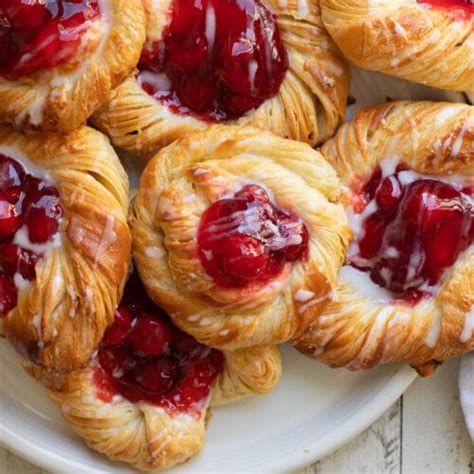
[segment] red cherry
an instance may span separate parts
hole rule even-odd
[[[268,255],[262,242],[255,238],[244,234],[236,234],[221,241],[221,247],[217,258],[222,272],[238,279],[242,278],[247,280],[251,280],[256,278],[265,271],[268,258]]]
[[[0,32],[0,74],[10,79],[14,80],[47,68],[59,66],[68,62],[74,57],[81,43],[81,36],[89,29],[86,21],[95,18],[100,14],[96,0],[76,0],[72,1],[58,0],[54,1],[32,0],[3,0],[1,11],[0,23],[4,24]]]
[[[309,238],[309,234],[306,225],[300,220],[288,215],[280,214],[280,219],[282,223],[280,226],[281,235],[285,242],[285,246],[281,249],[277,250],[279,251],[283,250],[284,254],[284,258],[288,261],[295,261],[303,257],[307,250],[307,246]]]
[[[18,271],[24,279],[31,281],[35,279],[35,267],[38,260],[38,256],[32,252],[22,248],[10,242],[7,242],[0,247],[0,262],[3,269],[6,274],[12,276]]]
[[[29,239],[34,243],[45,243],[58,231],[59,225],[59,220],[63,213],[57,192],[54,188],[47,188],[37,193],[24,204],[28,207],[25,214],[25,220],[28,230]]]
[[[30,0],[27,2],[16,0],[4,0],[2,7],[2,12],[4,17],[12,28],[23,30],[36,31],[40,29],[43,25],[51,19],[51,15],[47,8],[45,8],[43,0]]]
[[[102,368],[114,378],[118,379],[123,378],[127,371],[134,367],[135,363],[132,359],[129,358],[129,353],[126,347],[108,346],[100,346],[98,353],[98,359]]]
[[[203,111],[211,107],[215,92],[215,85],[206,78],[192,77],[188,77],[183,80],[181,85],[177,87],[177,93],[180,100],[183,105],[190,108],[192,110]]]
[[[17,303],[17,291],[13,279],[3,273],[0,273],[0,317],[5,317],[10,311],[16,307]]]
[[[174,355],[178,358],[181,363],[186,362],[189,360],[193,360],[206,357],[208,356],[211,349],[207,346],[205,346],[196,341],[193,337],[175,328],[173,339],[173,351]]]
[[[181,73],[188,73],[197,69],[201,68],[206,65],[207,61],[208,49],[207,41],[204,35],[197,35],[199,36],[184,39],[183,43],[179,43],[171,42],[169,46],[167,59],[168,67],[172,68]],[[186,43],[186,47],[182,46]]]
[[[0,194],[0,242],[9,238],[21,227],[22,223],[22,217],[17,211],[15,206],[6,200],[5,196]]]
[[[114,323],[108,328],[104,335],[103,342],[107,345],[119,345],[125,342],[128,336],[131,329],[132,321],[132,317],[130,312],[125,306],[120,306],[115,312]]]
[[[175,358],[168,356],[161,356],[144,363],[135,368],[131,374],[131,379],[144,391],[151,394],[157,395],[171,390],[176,383],[179,375],[178,364]]]
[[[132,330],[129,337],[130,342],[137,354],[141,356],[148,357],[157,356],[165,352],[170,346],[172,342],[172,332],[167,322],[157,314],[143,313],[137,320],[135,325]]]
[[[383,209],[392,209],[398,202],[402,194],[402,188],[400,183],[397,178],[393,176],[389,176],[384,179],[381,184],[375,195],[376,202],[379,207]]]
[[[197,3],[186,0],[175,0],[171,22],[161,41],[147,44],[139,64],[139,70],[166,73],[171,83],[171,93],[158,95],[152,85],[144,81],[143,87],[150,94],[178,113],[190,113],[211,122],[237,118],[257,107],[277,93],[288,68],[288,57],[281,39],[276,18],[259,0],[247,1],[230,0],[222,1],[203,0]]]
[[[4,190],[6,193],[10,187],[17,187],[22,185],[25,174],[24,168],[20,164],[20,163],[10,158],[0,154],[0,190]]]

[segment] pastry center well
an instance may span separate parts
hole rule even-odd
[[[391,160],[387,160],[377,167],[357,198],[350,216],[354,237],[349,250],[348,263],[360,270],[370,273],[370,278],[378,285],[391,291],[395,298],[414,303],[423,297],[433,294],[433,287],[439,283],[444,273],[455,264],[461,252],[467,249],[474,242],[474,189],[454,180],[425,176],[411,170],[404,164],[395,165]]]
[[[198,234],[198,244],[200,260],[207,273],[218,284],[225,287],[235,287],[239,288],[264,284],[279,274],[286,262],[293,262],[304,258],[307,254],[309,233],[305,224],[300,218],[279,209],[272,203],[266,190],[262,186],[252,184],[244,187],[232,196],[215,202],[206,210],[201,219]]]
[[[288,67],[288,57],[281,39],[276,17],[258,0],[174,0],[171,20],[160,42],[146,42],[139,65],[140,73],[138,78],[144,90],[177,113],[191,114],[206,121],[221,121],[235,119],[258,107],[266,100],[277,94]]]
[[[119,394],[132,402],[145,401],[162,407],[170,413],[187,412],[199,416],[203,404],[207,398],[213,383],[222,370],[224,362],[222,353],[201,344],[174,326],[166,315],[148,297],[137,275],[132,275],[126,285],[122,301],[115,314],[114,323],[106,332],[98,352],[98,367],[93,374],[98,396],[106,402],[112,401],[114,395]]]

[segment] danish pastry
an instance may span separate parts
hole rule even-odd
[[[185,137],[166,147],[149,162],[142,176],[139,191],[134,202],[130,222],[137,268],[152,299],[166,310],[176,325],[202,343],[216,348],[229,350],[263,344],[276,344],[301,334],[328,302],[347,248],[350,233],[343,207],[336,203],[340,194],[339,181],[333,169],[307,144],[284,139],[256,129],[220,125]]]
[[[111,323],[128,270],[131,247],[131,237],[126,218],[128,209],[128,187],[126,175],[111,146],[103,135],[89,128],[82,128],[67,136],[23,135],[3,125],[0,129],[0,329],[19,352],[36,364],[65,371],[87,364],[106,327]]]
[[[140,0],[111,0],[39,1],[5,0],[0,3],[0,121],[8,122],[24,130],[67,132],[79,127],[108,98],[110,91],[119,85],[133,70],[137,64],[145,37],[145,23],[143,7]]]
[[[346,57],[359,67],[384,73],[437,88],[462,91],[474,91],[474,7],[471,0],[399,0],[395,1],[379,0],[321,0],[322,18],[325,26]]]
[[[113,459],[127,462],[139,469],[147,470],[170,467],[198,453],[203,448],[206,424],[210,415],[209,406],[229,402],[248,394],[268,392],[278,382],[281,372],[281,364],[278,349],[274,346],[263,346],[244,349],[231,353],[223,353],[202,345],[172,325],[163,313],[149,301],[138,279],[132,277],[125,289],[124,298],[116,313],[115,322],[107,331],[96,356],[87,368],[70,374],[60,375],[37,369],[29,369],[30,373],[48,387],[51,398],[60,408],[65,418],[90,446]]]
[[[281,136],[303,141],[313,145],[331,135],[344,116],[349,82],[349,70],[321,23],[318,0],[271,0],[264,2],[260,0],[206,0],[198,3],[185,0],[144,0],[147,22],[147,38],[139,64],[137,77],[130,79],[112,93],[110,101],[94,117],[95,124],[109,135],[115,145],[135,154],[148,155],[187,133],[206,127],[211,123],[220,122],[254,126],[271,131]]]
[[[474,179],[474,107],[463,104],[423,102],[393,102],[364,109],[349,123],[340,128],[336,136],[322,147],[322,153],[340,176],[343,186],[342,200],[346,208],[353,234],[345,266],[341,269],[332,301],[306,332],[295,341],[296,346],[306,354],[336,367],[345,366],[354,369],[368,368],[380,363],[401,361],[409,363],[424,375],[431,373],[438,363],[449,357],[459,355],[474,348],[473,306],[474,302]]]

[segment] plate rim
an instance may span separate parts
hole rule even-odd
[[[329,434],[324,446],[317,448],[317,442],[309,440],[305,448],[295,447],[294,452],[283,459],[276,459],[273,464],[266,464],[264,472],[285,472],[304,468],[310,465],[335,451],[339,448],[348,443],[372,424],[407,390],[417,377],[416,373],[409,365],[402,365],[394,373],[390,380],[361,410],[350,417],[338,426],[336,430]],[[56,454],[53,449],[47,450],[39,447],[30,441],[22,438],[12,430],[8,430],[0,420],[0,444],[20,457],[41,468],[54,472],[71,472],[72,468],[76,472],[84,472],[83,467],[75,461],[69,461],[63,456]],[[88,468],[87,473],[94,474],[110,473],[110,470],[97,469],[92,471]]]

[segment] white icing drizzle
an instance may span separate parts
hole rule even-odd
[[[465,133],[467,129],[467,123],[464,123],[458,136],[453,144],[451,151],[451,155],[452,157],[456,157],[459,153],[461,149]]]
[[[442,312],[436,308],[436,313],[434,319],[430,328],[425,338],[425,345],[430,348],[434,348],[439,338],[441,331],[443,316]]]
[[[309,8],[308,1],[306,0],[297,0],[297,4],[298,14],[302,17],[307,17],[309,14]]]
[[[140,84],[145,83],[149,84],[153,87],[154,91],[158,94],[166,94],[171,90],[172,86],[171,80],[169,78],[166,73],[158,73],[146,70],[139,73],[137,80]]]
[[[401,37],[405,38],[407,37],[407,33],[405,29],[404,29],[402,25],[395,21],[394,22],[394,29],[397,35],[401,36]]]
[[[313,298],[315,294],[311,291],[303,289],[298,289],[294,296],[295,301],[300,302],[306,302]]]
[[[146,256],[150,258],[154,258],[158,259],[164,256],[166,253],[162,248],[158,247],[146,247],[144,250]]]
[[[96,249],[94,257],[94,266],[98,265],[98,262],[101,257],[117,240],[117,236],[114,230],[115,217],[110,214],[107,214],[106,221],[100,241]]]
[[[393,299],[393,295],[387,290],[372,281],[368,272],[362,271],[355,268],[350,265],[344,265],[339,272],[339,278],[350,285],[359,294],[376,302],[383,303],[390,303]]]
[[[436,120],[435,118],[436,125],[441,125],[443,124],[457,114],[459,109],[455,107],[443,107],[443,108],[436,116]]]
[[[464,344],[468,342],[472,338],[474,334],[474,305],[472,305],[470,310],[464,314],[464,324],[463,329],[459,337],[460,342]]]
[[[208,2],[206,10],[205,25],[205,35],[207,40],[208,50],[209,52],[214,46],[216,31],[216,17],[214,8],[210,2]]]

